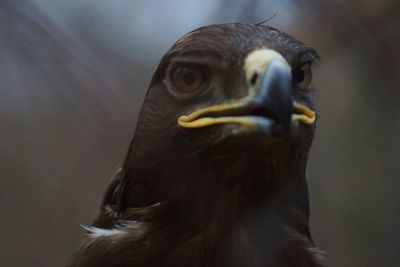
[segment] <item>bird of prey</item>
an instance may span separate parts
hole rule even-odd
[[[274,28],[263,25],[232,23],[205,26],[190,32],[177,41],[162,58],[151,80],[125,161],[107,188],[98,217],[91,226],[86,226],[87,235],[69,262],[70,267],[92,267],[99,266],[116,267],[183,266],[222,267],[226,266],[249,267],[322,267],[320,252],[314,246],[309,227],[309,202],[306,178],[306,164],[315,129],[316,115],[310,87],[313,66],[319,57],[313,48]]]

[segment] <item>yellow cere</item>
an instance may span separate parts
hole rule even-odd
[[[244,65],[245,74],[247,83],[248,83],[249,85],[251,80],[255,74],[260,75],[262,75],[266,69],[268,65],[273,59],[282,61],[284,63],[289,66],[289,65],[282,55],[275,51],[270,49],[259,49],[252,52],[246,57]],[[250,94],[255,94],[255,92],[250,91]]]

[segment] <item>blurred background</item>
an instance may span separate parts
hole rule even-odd
[[[277,14],[268,24],[284,31],[316,48],[322,60],[314,76],[315,93],[320,119],[308,169],[312,214],[311,224],[317,246],[326,252],[327,266],[378,267],[400,266],[400,125],[400,2],[375,0],[335,0],[329,1],[313,0],[245,1],[219,0],[171,1],[85,0],[53,1],[49,0],[1,0],[0,5],[0,199],[0,261],[2,266],[64,266],[69,255],[73,252],[84,233],[78,224],[89,224],[97,213],[104,188],[125,155],[149,80],[160,58],[175,41],[188,31],[206,24],[233,22],[255,23]]]

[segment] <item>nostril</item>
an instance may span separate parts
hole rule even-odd
[[[256,71],[250,80],[250,85],[253,86],[255,85],[258,79],[258,74]]]

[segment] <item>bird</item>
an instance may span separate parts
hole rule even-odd
[[[313,70],[320,60],[316,50],[275,28],[261,24],[228,23],[203,26],[188,33],[171,46],[161,59],[150,82],[125,159],[107,187],[97,216],[91,226],[84,226],[86,236],[68,262],[69,267],[181,266],[286,267],[324,267],[322,252],[314,246],[309,224],[310,211],[306,172],[308,156],[314,135],[317,118],[311,85]]]

